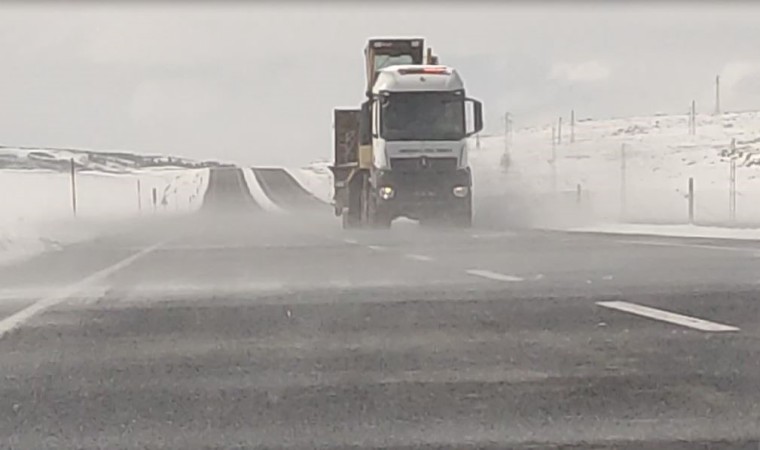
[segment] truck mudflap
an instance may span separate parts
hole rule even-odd
[[[423,171],[410,173],[392,170],[374,171],[372,182],[372,188],[377,199],[377,209],[390,217],[405,217],[426,222],[447,220],[470,224],[472,212],[471,175],[469,168],[446,171]]]

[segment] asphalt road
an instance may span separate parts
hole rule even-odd
[[[232,213],[251,200],[234,199],[238,175],[234,171],[213,175],[210,184],[229,194],[210,193],[207,197],[212,212],[168,220],[145,220],[103,237],[0,270],[0,447],[5,448],[522,448],[758,448],[760,410],[760,311],[758,299],[760,243],[564,234],[525,230],[432,230],[400,222],[391,231],[343,232],[328,210],[269,215],[252,207],[245,213]],[[655,309],[621,312],[621,305]],[[724,326],[731,331],[703,331]]]

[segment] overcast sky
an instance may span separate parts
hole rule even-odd
[[[252,4],[111,3],[100,6],[86,2],[67,5],[13,3],[0,5],[0,145],[57,146],[170,154],[254,165],[297,165],[331,157],[332,107],[358,105],[362,99],[364,79],[363,48],[369,36],[424,36],[445,63],[459,68],[471,95],[485,102],[487,132],[499,130],[504,111],[512,112],[518,125],[545,124],[574,107],[579,117],[604,117],[685,111],[693,98],[702,111],[712,110],[714,76],[721,73],[725,109],[760,109],[760,7],[722,2],[663,5],[652,2],[622,6],[572,2],[524,4],[470,3],[317,3]]]

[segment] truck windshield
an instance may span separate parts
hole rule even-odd
[[[414,59],[412,55],[405,54],[401,55],[384,55],[380,54],[375,56],[374,64],[374,68],[375,72],[387,67],[398,65],[403,65],[414,64]]]
[[[459,140],[465,137],[464,95],[451,92],[428,92],[416,93],[393,93],[383,99],[381,106],[381,136],[385,139],[391,141],[432,140]]]

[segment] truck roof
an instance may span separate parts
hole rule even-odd
[[[372,90],[375,95],[382,91],[397,92],[428,91],[454,91],[464,89],[463,81],[456,70],[448,66],[436,65],[398,65],[381,69]]]

